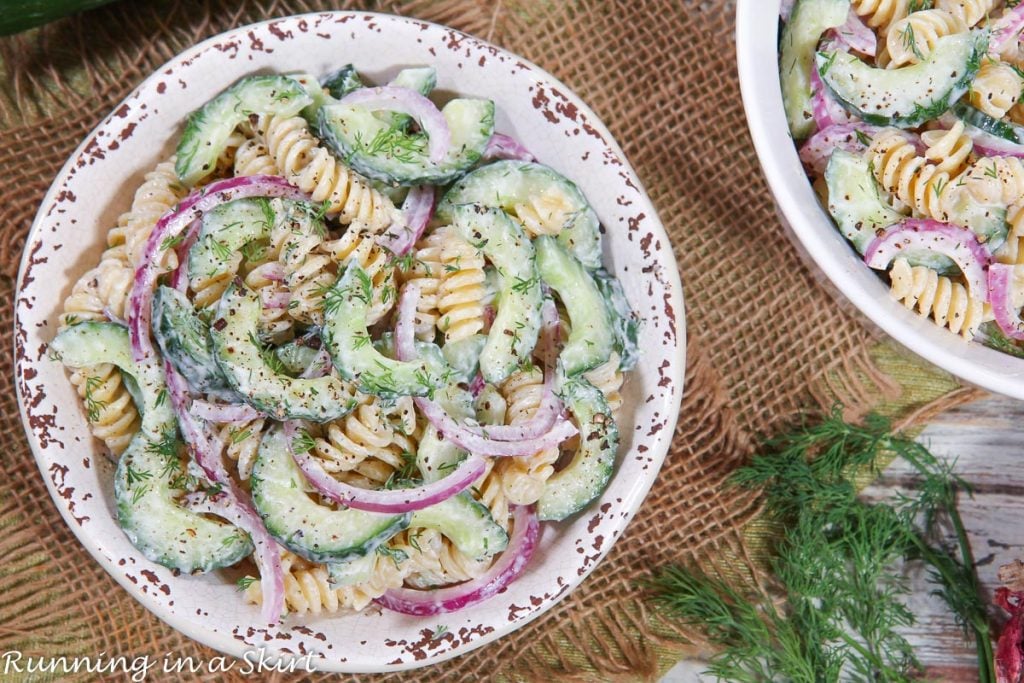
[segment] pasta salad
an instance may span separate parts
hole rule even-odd
[[[895,299],[955,334],[1024,357],[1024,242],[1024,52],[1024,5],[998,0],[799,0],[783,3],[779,64],[783,98],[790,130],[810,179],[837,226],[868,266],[884,275]]]
[[[78,280],[66,301],[50,354],[69,369],[93,433],[116,460],[114,491],[118,520],[128,539],[150,560],[190,574],[239,565],[243,592],[271,624],[290,614],[361,610],[372,603],[407,614],[428,615],[462,609],[491,597],[521,574],[538,544],[541,522],[567,519],[598,498],[612,476],[619,442],[617,420],[624,374],[637,363],[637,321],[617,280],[602,267],[601,226],[585,196],[571,180],[539,162],[519,142],[494,130],[494,103],[487,99],[453,98],[440,108],[431,100],[437,77],[432,67],[404,68],[386,85],[371,87],[351,65],[319,79],[305,74],[249,76],[227,88],[188,117],[174,155],[150,172],[108,238],[98,264]]]

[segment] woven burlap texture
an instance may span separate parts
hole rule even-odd
[[[709,0],[590,2],[451,0],[353,3],[277,0],[249,3],[181,2],[123,2],[0,43],[0,163],[5,181],[0,188],[0,328],[5,348],[12,349],[12,305],[19,254],[39,202],[63,161],[100,118],[156,67],[196,41],[246,23],[299,12],[351,8],[396,12],[450,25],[516,51],[555,74],[588,101],[622,145],[649,192],[672,239],[684,277],[690,345],[686,392],[673,445],[656,486],[627,532],[583,586],[541,618],[496,643],[430,669],[385,678],[472,681],[486,679],[651,679],[685,651],[681,632],[645,607],[636,582],[668,562],[699,562],[747,575],[756,570],[748,555],[744,527],[757,511],[755,501],[722,485],[729,472],[749,454],[755,437],[794,421],[806,408],[821,408],[839,397],[855,412],[900,394],[900,383],[887,378],[870,352],[873,338],[814,283],[781,230],[746,131],[734,62],[734,4]],[[0,381],[3,480],[0,491],[0,652],[17,649],[27,654],[215,655],[159,622],[114,583],[81,548],[54,509],[27,447],[14,397],[11,358],[6,355]],[[900,403],[911,408],[957,387],[946,377]],[[890,348],[889,365],[905,372],[908,366]]]

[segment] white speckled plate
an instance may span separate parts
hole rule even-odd
[[[655,478],[669,446],[683,388],[685,336],[682,291],[671,247],[654,209],[616,142],[590,109],[565,86],[534,65],[486,43],[444,27],[398,17],[361,13],[329,13],[293,17],[240,28],[192,47],[153,74],[89,135],[58,175],[40,209],[27,241],[21,268],[16,313],[16,374],[23,419],[39,468],[64,519],[90,553],[128,591],[163,621],[206,645],[237,656],[263,646],[269,654],[297,657],[310,652],[319,670],[358,672],[398,670],[441,661],[491,641],[533,620],[579,584],[607,552],[637,510]],[[497,106],[497,130],[517,137],[544,161],[580,184],[605,227],[605,263],[622,280],[628,298],[642,317],[640,366],[626,382],[622,445],[615,477],[601,499],[571,521],[544,526],[539,551],[521,579],[489,601],[458,613],[423,619],[370,609],[358,614],[289,618],[282,627],[267,630],[260,623],[258,608],[245,604],[232,581],[222,575],[179,576],[146,560],[130,544],[114,520],[111,465],[89,433],[83,409],[61,366],[47,358],[47,343],[55,332],[61,305],[76,279],[97,261],[108,228],[128,206],[143,174],[174,149],[184,116],[240,77],[253,73],[299,71],[322,74],[350,61],[371,77],[382,81],[405,65],[435,65],[439,90],[494,99]],[[448,628],[437,640],[430,637],[439,624]]]

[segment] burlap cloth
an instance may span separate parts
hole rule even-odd
[[[839,398],[854,415],[874,405],[902,414],[967,399],[973,394],[890,346],[879,346],[862,324],[841,312],[803,266],[781,230],[745,128],[734,61],[734,3],[720,0],[629,0],[581,3],[465,0],[348,3],[280,0],[253,2],[175,2],[123,2],[0,43],[0,343],[11,350],[14,281],[24,239],[41,198],[63,161],[100,118],[157,66],[191,44],[229,28],[277,16],[324,9],[359,8],[415,15],[477,35],[527,57],[555,74],[589,102],[621,144],[647,188],[674,243],[684,278],[690,346],[686,392],[672,450],[647,501],[620,541],[584,585],[548,613],[509,637],[440,666],[385,678],[454,680],[651,679],[701,643],[685,645],[685,635],[645,606],[636,581],[668,562],[698,562],[725,572],[757,577],[757,501],[722,485],[727,473],[748,455],[757,435],[768,433]],[[0,481],[0,649],[47,655],[214,655],[152,617],[96,565],[60,520],[30,454],[18,415],[9,355],[0,372],[0,458],[5,476]]]

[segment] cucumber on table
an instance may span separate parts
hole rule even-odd
[[[927,59],[916,64],[894,69],[872,67],[854,55],[839,51],[827,51],[816,54],[816,63],[822,80],[843,107],[866,122],[877,125],[912,128],[939,117],[966,93],[986,54],[989,34],[985,31],[952,34],[938,39],[934,49]]]
[[[850,8],[850,0],[797,0],[782,31],[780,47],[780,71],[783,101],[791,134],[797,140],[805,138],[814,131],[811,84],[811,69],[815,68],[814,55],[821,37],[827,30],[841,25],[846,21]]]
[[[114,491],[118,520],[127,537],[148,559],[167,567],[185,572],[209,571],[235,564],[252,553],[253,547],[248,535],[230,524],[209,519],[179,506],[175,499],[182,491],[178,488],[185,472],[179,459],[176,418],[169,402],[162,368],[156,358],[135,363],[132,357],[127,328],[117,324],[87,322],[64,329],[51,344],[51,348],[66,366],[77,368],[109,363],[118,367],[124,375],[132,377],[141,398],[142,427],[118,461],[114,483]]]
[[[177,148],[175,169],[180,180],[191,187],[214,171],[217,160],[224,151],[228,140],[235,128],[254,113],[272,115],[291,116],[299,113],[314,102],[301,84],[287,76],[262,75],[243,78],[208,102],[201,108],[190,115]]]
[[[250,480],[254,504],[268,531],[277,541],[293,552],[313,562],[348,562],[366,556],[409,525],[411,514],[392,515],[368,512],[347,508],[333,508],[316,503],[307,492],[309,486],[291,454],[283,430],[275,429],[267,432],[262,438]]]
[[[453,207],[463,204],[478,204],[503,210],[521,223],[534,220],[539,223],[537,232],[557,235],[558,241],[589,269],[600,268],[602,247],[599,221],[596,214],[577,185],[551,168],[539,163],[514,160],[501,160],[474,170],[455,183],[442,199],[437,208],[438,220],[451,222]],[[536,203],[543,205],[544,214],[532,210]]]
[[[318,422],[325,422],[343,417],[355,407],[354,395],[350,387],[333,375],[307,379],[291,377],[278,372],[268,364],[264,354],[273,352],[264,348],[257,336],[257,328],[261,311],[261,304],[258,294],[248,289],[238,280],[228,287],[218,304],[211,330],[215,359],[233,389],[251,405],[277,419],[305,419]]]

